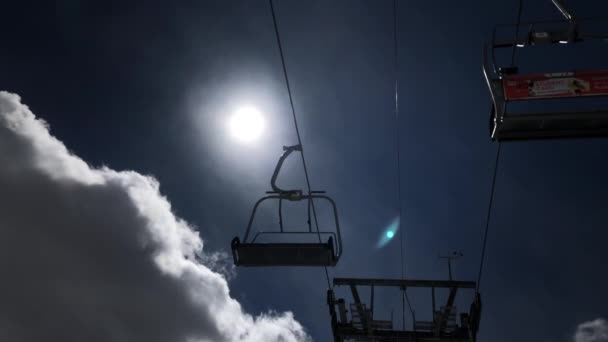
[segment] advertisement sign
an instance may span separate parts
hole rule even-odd
[[[583,96],[608,96],[608,71],[587,71],[585,72],[575,72],[543,74],[515,75],[506,76],[503,80],[504,95],[507,100],[526,100],[548,98],[565,98]]]

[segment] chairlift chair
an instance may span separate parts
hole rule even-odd
[[[333,337],[334,342],[357,341],[430,342],[476,342],[481,315],[481,295],[476,291],[468,312],[458,311],[455,305],[457,293],[466,290],[476,290],[476,283],[471,281],[391,279],[348,278],[334,278],[333,282],[334,288],[327,290],[327,303],[329,307]],[[396,328],[392,325],[393,320],[375,320],[374,315],[374,289],[379,287],[397,288],[404,290],[408,288],[425,288],[431,290],[431,305],[432,318],[428,321],[420,321],[416,319],[415,311],[412,312],[413,318],[412,329]],[[350,286],[353,301],[349,316],[346,308],[346,299],[337,297],[333,289],[339,286]],[[445,305],[437,308],[435,291],[449,291]],[[359,287],[366,287],[370,289],[369,309],[363,301],[359,293]],[[460,323],[456,318],[460,316]]]
[[[279,188],[276,184],[276,179],[285,160],[294,151],[302,152],[301,145],[283,147],[284,152],[279,159],[272,176],[271,183],[272,191],[268,191],[267,195],[258,200],[254,206],[242,242],[237,236],[233,239],[231,244],[234,262],[236,266],[254,267],[269,266],[324,266],[328,267],[336,265],[342,252],[342,246],[337,208],[335,202],[322,191],[312,191],[305,195],[302,190],[286,190]],[[283,226],[282,204],[284,200],[293,202],[308,201],[308,230],[286,231]],[[257,231],[250,240],[252,228],[257,210],[261,203],[268,201],[278,201],[279,231]],[[314,200],[323,200],[329,203],[333,211],[335,231],[321,231],[313,230],[311,222],[311,208]],[[258,242],[258,238],[262,236],[278,236],[285,237],[299,235],[306,236],[310,239],[317,239],[317,242]],[[322,242],[322,236],[329,236],[326,242]]]
[[[507,104],[512,101],[533,101],[608,96],[608,70],[600,70],[535,74],[518,74],[518,68],[513,66],[507,67],[497,67],[496,51],[502,49],[525,48],[540,45],[555,44],[559,45],[579,43],[594,40],[608,40],[608,34],[604,35],[592,34],[582,31],[579,24],[583,22],[598,22],[598,20],[578,20],[557,0],[551,0],[566,20],[521,23],[520,26],[529,28],[525,38],[518,36],[515,40],[501,41],[497,40],[495,27],[491,45],[487,45],[484,51],[483,72],[493,100],[490,122],[490,132],[493,140],[520,140],[577,137],[608,137],[608,108],[590,111],[585,110],[565,112],[557,111],[514,113],[507,111]],[[516,30],[517,25],[502,25],[498,27],[511,27]],[[552,25],[557,25],[559,29],[547,29]]]

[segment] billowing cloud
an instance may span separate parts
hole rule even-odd
[[[608,342],[608,321],[601,318],[599,318],[592,321],[582,323],[578,326],[574,336],[574,342]]]
[[[170,203],[159,193],[159,185],[154,178],[131,171],[118,172],[106,167],[95,169],[69,152],[62,142],[50,135],[47,123],[34,116],[17,95],[0,91],[0,273],[0,341],[144,341],[148,342],[213,341],[308,341],[309,337],[291,313],[270,313],[255,317],[244,312],[238,302],[231,297],[225,277],[212,269],[222,263],[215,255],[202,254],[203,243],[197,232],[186,222],[172,214]]]

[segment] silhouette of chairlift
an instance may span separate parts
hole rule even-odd
[[[346,307],[346,301],[342,298],[337,299],[333,289],[328,289],[327,296],[334,342],[341,342],[353,340],[358,341],[427,342],[475,342],[479,328],[481,309],[481,295],[476,291],[468,312],[460,312],[458,323],[455,301],[458,290],[475,289],[476,283],[471,281],[437,280],[376,279],[362,278],[334,278],[333,283],[334,287],[341,286],[350,286],[354,303],[350,305],[350,316]],[[390,287],[404,289],[413,287],[430,289],[432,302],[432,321],[419,321],[413,316],[413,330],[402,330],[393,328],[393,319],[387,320],[375,320],[374,315],[374,289],[380,287]],[[445,304],[437,309],[435,291],[442,290],[450,290]],[[370,287],[370,297],[369,308],[363,303],[357,287]]]
[[[496,67],[496,49],[523,48],[551,44],[571,44],[594,40],[608,40],[608,35],[600,35],[581,32],[579,24],[583,22],[592,23],[598,20],[576,20],[559,0],[551,0],[566,20],[533,22],[519,24],[528,27],[527,36],[521,40],[519,36],[514,40],[504,41],[496,41],[496,32],[498,27],[511,27],[515,29],[517,25],[498,25],[493,32],[492,44],[488,44],[484,50],[483,70],[493,101],[491,113],[490,132],[493,140],[519,140],[576,137],[597,137],[608,136],[608,109],[589,111],[560,111],[513,113],[507,112],[507,104],[511,101],[536,101],[540,100],[608,96],[608,70],[518,75],[518,67]],[[555,24],[559,29],[548,29]],[[491,65],[487,58],[491,54]]]
[[[335,202],[322,191],[312,191],[308,194],[304,194],[302,190],[285,190],[278,187],[275,182],[286,158],[294,151],[302,152],[301,144],[293,146],[283,147],[284,152],[280,157],[272,176],[271,181],[272,191],[268,191],[266,195],[255,203],[242,243],[237,236],[232,241],[231,245],[233,254],[234,264],[238,266],[254,267],[261,266],[336,266],[342,251],[342,246],[337,208]],[[285,231],[283,224],[282,204],[284,200],[295,202],[308,201],[308,231]],[[249,239],[256,212],[260,204],[266,201],[278,201],[279,231],[257,231],[250,241]],[[315,199],[326,200],[332,206],[335,225],[335,231],[313,231],[311,220],[311,207]],[[264,235],[278,235],[284,237],[290,235],[302,235],[317,238],[319,242],[315,243],[307,242],[279,242],[265,243],[257,242],[257,238]],[[321,236],[329,236],[326,243],[321,242]]]

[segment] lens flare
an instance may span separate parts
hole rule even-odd
[[[397,217],[384,229],[383,233],[380,237],[377,244],[377,248],[380,248],[386,246],[394,237],[399,228],[400,222],[398,217]]]

